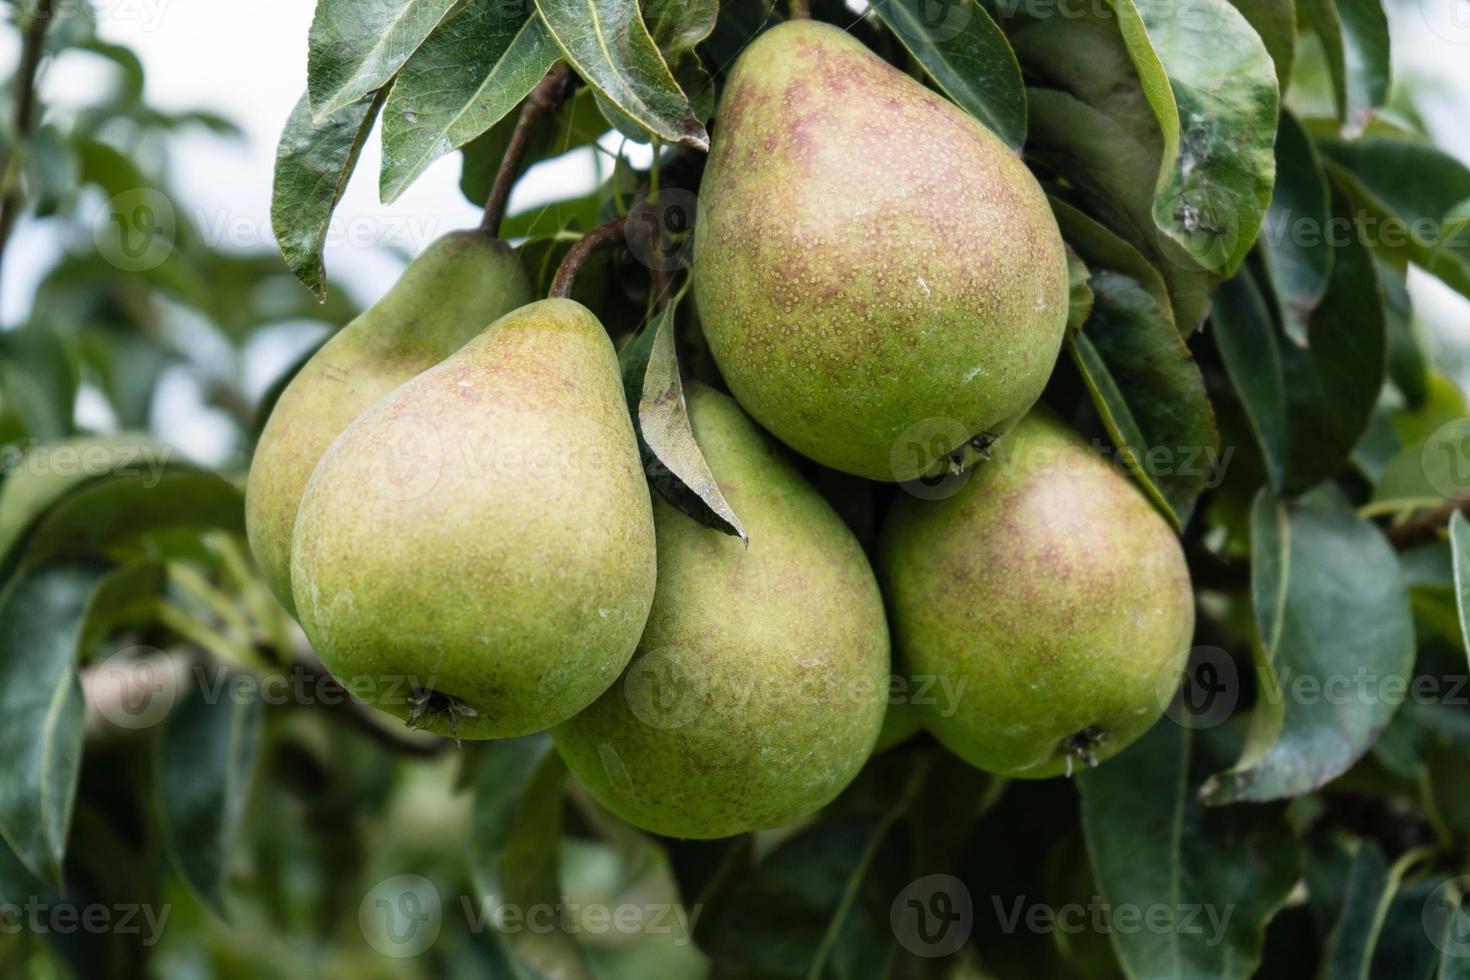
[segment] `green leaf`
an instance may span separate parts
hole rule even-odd
[[[1017,58],[1005,36],[990,15],[976,0],[950,6],[941,20],[920,12],[918,0],[879,0],[870,6],[947,96],[994,132],[1003,141],[1018,152],[1026,138],[1026,93]]]
[[[500,0],[470,0],[426,41],[400,71],[383,111],[383,159],[380,194],[385,203],[392,203],[438,158],[483,134],[519,105],[558,60],[561,54],[534,13],[521,22],[506,18]]]
[[[1298,33],[1296,0],[1230,0],[1261,38],[1275,65],[1279,91],[1286,92],[1294,64]]]
[[[0,556],[4,556],[14,541],[35,518],[69,491],[92,478],[112,474],[138,473],[161,474],[171,452],[150,436],[142,433],[121,433],[107,436],[83,436],[36,446],[7,465],[10,474],[0,486]]]
[[[359,160],[363,146],[375,123],[388,90],[380,90],[314,123],[305,95],[298,102],[284,128],[277,151],[272,198],[272,227],[279,247],[290,270],[321,300],[325,300],[327,288],[322,253],[332,215]]]
[[[73,432],[73,412],[79,380],[77,368],[60,337],[55,331],[37,322],[14,330],[0,331],[0,391],[10,408],[22,418],[33,437],[42,441],[54,441]]]
[[[688,415],[675,342],[676,312],[686,290],[681,290],[658,316],[637,335],[624,353],[624,386],[634,414],[645,468],[653,487],[673,505],[706,526],[748,540],[747,533],[720,490],[694,435]]]
[[[1167,284],[1173,317],[1185,335],[1192,334],[1204,319],[1217,276],[1199,270],[1194,262],[1156,227],[1153,213],[1156,183],[1164,148],[1162,133],[1151,106],[1143,94],[1143,82],[1118,31],[1115,18],[1052,18],[1013,31],[1011,38],[1029,76],[1054,88],[1028,88],[1030,115],[1027,156],[1066,180],[1088,211],[1157,266]]]
[[[1214,306],[1215,339],[1224,363],[1261,446],[1273,489],[1304,490],[1335,474],[1348,459],[1366,427],[1386,373],[1386,328],[1374,262],[1355,234],[1348,233],[1335,248],[1330,286],[1308,324],[1308,344],[1305,349],[1290,341],[1274,321],[1248,269],[1219,289]],[[1350,214],[1347,204],[1339,200],[1333,210],[1338,217]]]
[[[476,890],[483,901],[518,910],[523,916],[536,907],[559,909],[564,904],[558,871],[563,822],[563,801],[567,771],[546,735],[540,734],[485,744],[476,765],[471,864]],[[496,936],[509,954],[536,977],[563,980],[591,980],[591,974],[577,943],[561,924],[561,915],[552,929],[527,928],[524,921]]]
[[[1174,323],[1168,286],[1157,268],[1138,250],[1098,221],[1059,198],[1051,197],[1049,201],[1065,241],[1088,264],[1122,273],[1137,282],[1157,300],[1160,307],[1170,312],[1170,321]]]
[[[1465,211],[1470,198],[1470,170],[1451,156],[1427,144],[1385,137],[1369,137],[1352,142],[1329,140],[1318,144],[1334,178],[1339,180],[1355,204],[1367,212],[1369,233],[1363,236],[1384,256],[1413,262],[1465,296],[1470,296],[1470,212]]]
[[[737,885],[718,921],[710,923],[704,946],[712,961],[711,980],[877,980],[885,976],[894,945],[889,907],[910,880],[911,842],[893,813],[833,815],[803,830],[779,846]]]
[[[1163,306],[1135,280],[1104,268],[1094,272],[1089,282],[1094,296],[1093,312],[1083,332],[1074,338],[1070,347],[1095,404],[1129,470],[1177,528],[1183,528],[1218,462],[1220,439],[1201,372]]]
[[[686,95],[678,85],[648,31],[635,0],[535,0],[537,8],[558,46],[583,78],[607,100],[643,128],[663,140],[708,151],[709,139]]]
[[[1066,245],[1069,285],[1069,309],[1066,330],[1069,336],[1075,335],[1086,322],[1092,311],[1094,302],[1093,292],[1088,283],[1090,272],[1086,264],[1071,246]]]
[[[1460,510],[1452,515],[1449,525],[1453,562],[1453,571],[1456,599],[1462,635],[1466,650],[1470,653],[1470,522]]]
[[[1112,929],[1112,944],[1128,977],[1179,980],[1245,980],[1261,963],[1266,925],[1285,902],[1298,878],[1302,855],[1282,807],[1208,808],[1196,799],[1195,786],[1217,764],[1208,735],[1165,720],[1111,761],[1077,776],[1084,830],[1102,900],[1114,908],[1167,909],[1174,918],[1168,928]],[[1198,928],[1184,928],[1191,909],[1199,914]]]
[[[1288,504],[1263,491],[1257,496],[1251,518],[1252,592],[1257,632],[1257,672],[1261,691],[1246,749],[1235,768],[1212,777],[1201,792],[1208,804],[1279,799],[1312,791],[1346,771],[1360,758],[1393,717],[1401,697],[1394,697],[1393,684],[1409,682],[1416,649],[1407,592],[1396,555],[1378,529],[1341,504]]]
[[[1470,956],[1465,945],[1465,938],[1470,936],[1470,909],[1463,898],[1453,903],[1452,909],[1447,917],[1450,940],[1444,941],[1439,968],[1438,980],[1470,980]]]
[[[0,556],[0,586],[18,569],[34,569],[60,556],[105,555],[154,531],[172,528],[219,529],[244,534],[243,499],[239,489],[218,475],[173,463],[163,470],[98,478],[85,482],[66,494],[30,525],[6,554]]]
[[[1353,137],[1362,133],[1376,112],[1387,103],[1391,78],[1390,40],[1387,18],[1380,0],[1309,0],[1304,9],[1322,44],[1332,82],[1334,104],[1345,133]]]
[[[1198,0],[1182,13],[1172,0],[1112,0],[1122,33],[1163,135],[1163,153],[1153,205],[1154,223],[1202,269],[1228,277],[1236,270],[1256,240],[1270,202],[1275,174],[1274,147],[1279,98],[1274,66],[1259,36],[1227,0]]]
[[[1331,196],[1324,171],[1311,140],[1293,114],[1283,108],[1276,149],[1277,179],[1265,226],[1260,240],[1282,321],[1291,340],[1305,347],[1311,315],[1325,295],[1331,274],[1333,250],[1328,233],[1331,216]]]
[[[163,837],[171,861],[189,887],[217,914],[224,915],[220,890],[225,868],[243,820],[260,739],[262,708],[254,680],[242,674],[250,689],[244,690],[232,684],[220,686],[212,698],[198,688],[171,711],[161,731],[156,748],[156,800]]]
[[[1378,845],[1370,840],[1362,840],[1348,870],[1340,912],[1327,944],[1325,975],[1333,980],[1368,980],[1382,976],[1412,976],[1412,972],[1384,972],[1380,958],[1386,951],[1379,944],[1386,938],[1385,925],[1405,874],[1411,866],[1422,858],[1422,854],[1411,851],[1390,867]],[[1429,945],[1424,942],[1423,897],[1412,903],[1419,920],[1415,945],[1427,949]]]
[[[321,122],[384,87],[426,39],[454,5],[457,0],[318,0],[308,39],[308,88],[311,118]]]
[[[0,755],[7,760],[4,779],[0,779],[0,834],[32,873],[59,887],[80,768],[85,708],[76,665],[82,652],[105,632],[122,610],[132,607],[141,595],[156,595],[163,582],[159,565],[132,566],[111,573],[108,564],[82,561],[52,564],[19,577],[0,592]]]

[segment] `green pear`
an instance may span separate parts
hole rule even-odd
[[[473,230],[450,233],[432,244],[408,266],[397,284],[376,304],[333,336],[300,370],[280,396],[262,432],[252,462],[246,493],[246,518],[249,543],[266,580],[282,604],[294,612],[290,578],[291,535],[303,491],[314,468],[334,439],[359,415],[386,393],[448,357],[502,314],[531,301],[529,284],[513,250],[489,234]]]
[[[688,416],[717,482],[749,533],[749,544],[702,525],[662,500],[655,500],[659,585],[638,654],[622,678],[590,708],[551,732],[572,773],[611,811],[640,827],[669,836],[708,839],[784,825],[825,805],[855,777],[872,749],[883,721],[889,672],[889,644],[881,597],[870,564],[850,530],[785,455],[727,396],[696,384],[687,391]]]
[[[653,600],[657,559],[650,497],[611,342],[594,314],[573,301],[552,298],[506,314],[448,359],[392,391],[347,427],[322,458],[305,489],[293,534],[292,581],[300,621],[326,667],[359,697],[428,730],[470,738],[508,737],[544,730],[583,709],[615,681],[633,654]]]
[[[933,679],[932,689],[949,693],[923,706],[928,727],[948,748],[977,767],[1008,776],[1043,778],[1112,756],[1143,734],[1166,709],[1192,642],[1194,607],[1189,573],[1175,532],[1139,489],[1094,448],[1049,415],[1037,410],[1018,424],[955,494],[939,501],[898,495],[881,533],[879,558],[895,639],[912,676]]]
[[[830,25],[801,19],[762,33],[736,61],[722,96],[695,227],[694,287],[709,346],[732,393],[757,421],[801,454],[833,468],[878,481],[911,480],[1003,433],[1039,396],[1056,362],[1069,309],[1065,249],[1044,192],[1018,156],[974,118],[881,60],[850,35]]]

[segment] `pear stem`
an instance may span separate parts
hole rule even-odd
[[[569,298],[578,272],[593,253],[602,249],[622,244],[626,241],[626,229],[627,219],[620,217],[611,220],[590,231],[574,244],[556,271],[549,292],[550,298]]]
[[[535,87],[522,106],[510,139],[504,152],[485,206],[481,227],[486,232],[497,235],[503,222],[510,193],[520,174],[521,166],[535,131],[543,120],[556,112],[570,92],[571,70],[565,62],[558,62]]]
[[[790,18],[793,20],[810,18],[810,5],[809,0],[790,0],[789,8],[790,12]]]

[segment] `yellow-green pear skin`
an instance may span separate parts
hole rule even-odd
[[[853,37],[830,25],[804,19],[783,24],[761,34],[736,61],[722,96],[695,224],[694,288],[709,346],[732,393],[755,420],[801,454],[830,467],[874,480],[902,482],[924,474],[934,460],[980,436],[1001,434],[1037,400],[1056,362],[1067,318],[1068,284],[1064,246],[1044,193],[1019,156],[975,119],[877,57]]]
[[[731,398],[696,384],[687,393],[688,416],[718,484],[749,533],[749,543],[705,527],[661,499],[655,500],[659,586],[638,653],[622,679],[589,708],[551,733],[570,770],[609,810],[642,828],[673,837],[711,839],[787,824],[827,804],[853,779],[873,748],[884,718],[889,670],[889,645],[883,605],[873,572],[858,542],[833,509],[796,469],[784,450],[752,423]]]
[[[611,342],[594,314],[574,301],[552,298],[509,312],[450,358],[394,390],[348,426],[323,457],[306,487],[293,535],[292,582],[300,622],[326,667],[362,699],[431,731],[466,738],[502,738],[548,729],[586,707],[615,681],[633,654],[654,598],[656,559],[651,501]]]
[[[1013,777],[1042,778],[1112,757],[1148,730],[1167,708],[1191,645],[1195,614],[1189,572],[1175,532],[1138,488],[1098,451],[1049,414],[1037,409],[1018,424],[956,494],[940,501],[898,494],[880,537],[879,563],[896,643],[911,676],[933,678],[935,688],[953,693],[924,707],[926,724],[946,747],[978,768]]]
[[[290,579],[291,534],[303,490],[323,453],[354,419],[385,394],[448,357],[503,314],[532,300],[529,283],[513,250],[493,236],[480,231],[460,231],[440,237],[409,265],[398,282],[380,301],[334,335],[300,370],[282,393],[263,430],[252,460],[246,495],[247,539],[266,580],[286,609],[294,611]]]

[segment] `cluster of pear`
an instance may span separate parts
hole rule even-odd
[[[1175,534],[1136,487],[1060,423],[1033,407],[1057,359],[1068,311],[1065,251],[1042,190],[1017,156],[975,121],[832,27],[798,20],[767,31],[743,53],[728,79],[700,201],[692,276],[707,340],[733,398],[696,382],[685,390],[692,433],[750,540],[723,535],[649,493],[609,337],[590,311],[566,299],[533,302],[511,251],[484,233],[452,234],[425,251],[386,298],[322,347],[284,392],[260,440],[247,489],[248,534],[265,576],[298,618],[325,665],[358,696],[433,732],[492,739],[548,729],[572,772],[608,808],[637,825],[672,836],[711,838],[786,824],[832,801],[875,750],[922,724],[969,762],[1000,773],[1040,778],[1120,751],[1163,712],[1157,679],[1178,665],[1194,627],[1191,584]],[[938,418],[960,434],[935,453],[943,463],[975,439],[997,445],[958,491],[940,501],[897,493],[873,563],[785,447],[847,474],[894,483],[927,474],[893,449],[908,430]],[[895,672],[952,695],[889,708]]]

